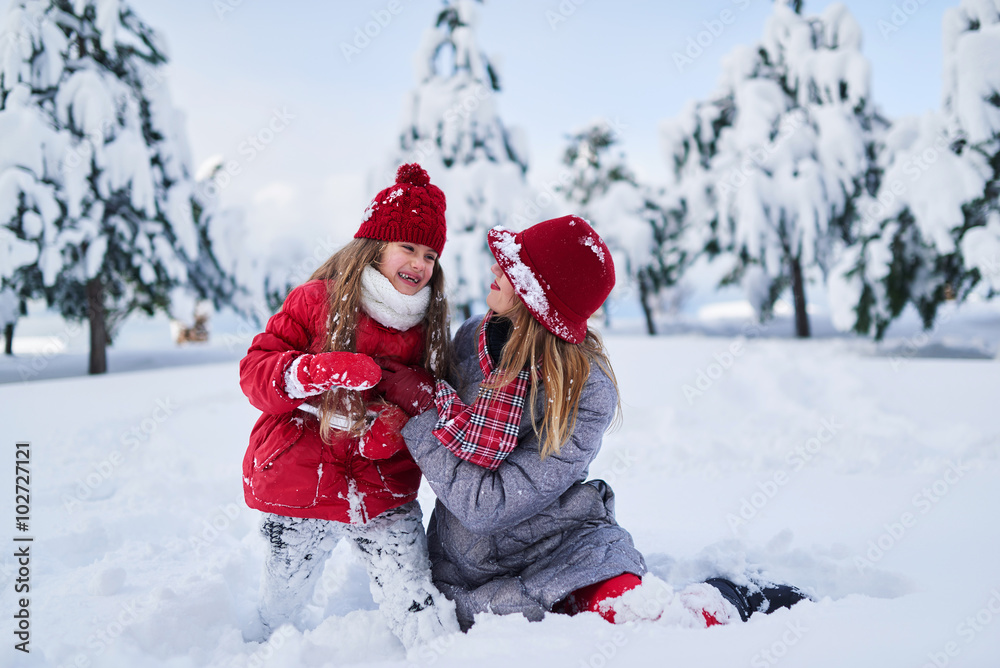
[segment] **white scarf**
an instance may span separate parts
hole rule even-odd
[[[406,295],[397,291],[389,280],[374,267],[369,265],[364,268],[361,283],[361,298],[362,306],[367,314],[382,325],[401,331],[405,331],[418,324],[424,319],[430,300],[430,285],[425,286],[415,295]]]

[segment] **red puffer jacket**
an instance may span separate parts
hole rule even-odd
[[[280,311],[270,319],[264,332],[256,336],[240,365],[240,386],[252,404],[263,412],[252,431],[243,463],[245,501],[251,508],[287,516],[361,523],[416,498],[421,474],[406,448],[386,459],[367,459],[361,455],[358,439],[335,430],[330,445],[321,441],[318,418],[297,408],[306,400],[290,398],[285,391],[284,373],[296,356],[323,352],[327,333],[328,312],[326,284],[321,281],[311,281],[292,290]],[[361,312],[356,333],[356,352],[394,358],[408,365],[421,364],[424,350],[424,327],[417,326],[403,332],[383,326]]]

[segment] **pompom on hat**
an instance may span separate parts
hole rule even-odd
[[[422,244],[433,248],[438,255],[442,254],[446,239],[446,223],[445,219],[446,199],[442,191],[431,183],[428,173],[417,162],[399,166],[395,184],[379,192],[366,209],[362,223],[354,237],[374,239],[390,242],[405,242]]]
[[[516,234],[500,225],[488,231],[488,244],[503,272],[532,315],[550,332],[560,338],[574,344],[581,343],[586,337],[588,318],[600,308],[615,285],[615,268],[608,246],[586,221],[579,217],[571,215],[540,222]]]

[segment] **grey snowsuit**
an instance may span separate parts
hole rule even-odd
[[[432,433],[438,416],[434,408],[410,420],[402,432],[410,451],[437,497],[427,534],[434,583],[456,603],[460,625],[467,630],[477,612],[520,613],[532,621],[540,620],[551,607],[574,590],[627,572],[642,576],[647,571],[643,557],[634,547],[630,534],[615,523],[613,490],[602,480],[585,481],[589,465],[600,449],[604,433],[613,418],[617,397],[612,381],[594,364],[583,391],[575,430],[558,454],[541,460],[538,440],[531,425],[530,409],[525,407],[517,446],[495,472],[460,459],[440,444]],[[450,381],[466,405],[473,403],[483,378],[478,359],[478,330],[483,317],[473,317],[464,323],[455,337],[456,370]],[[540,389],[535,413],[541,415],[546,402]]]

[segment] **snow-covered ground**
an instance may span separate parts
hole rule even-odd
[[[285,627],[266,646],[242,641],[253,614],[265,544],[257,533],[258,513],[243,506],[239,466],[256,413],[239,391],[236,360],[84,377],[17,381],[11,371],[38,351],[3,362],[0,393],[10,481],[0,503],[0,518],[9,523],[0,565],[0,616],[7,620],[0,666],[280,666],[369,665],[510,666],[741,666],[957,666],[991,668],[1000,664],[1000,525],[994,516],[1000,508],[1000,367],[994,358],[1000,326],[995,310],[967,320],[958,343],[902,336],[883,346],[841,337],[802,341],[768,337],[776,330],[747,330],[748,337],[683,334],[653,338],[617,332],[607,335],[622,392],[625,419],[590,470],[616,489],[618,520],[632,532],[652,571],[675,585],[747,569],[799,585],[818,600],[741,624],[696,631],[651,624],[612,626],[594,615],[550,616],[538,624],[516,617],[483,617],[468,634],[447,638],[411,661],[381,620],[369,593],[366,573],[342,543],[329,561],[314,601],[312,627],[302,632]],[[31,441],[31,655],[14,651],[14,482],[14,440]],[[966,359],[927,358],[928,352],[980,351]],[[47,369],[70,363],[71,351],[48,358]],[[434,497],[425,487],[419,499],[428,513]],[[149,354],[152,367],[165,354]]]

